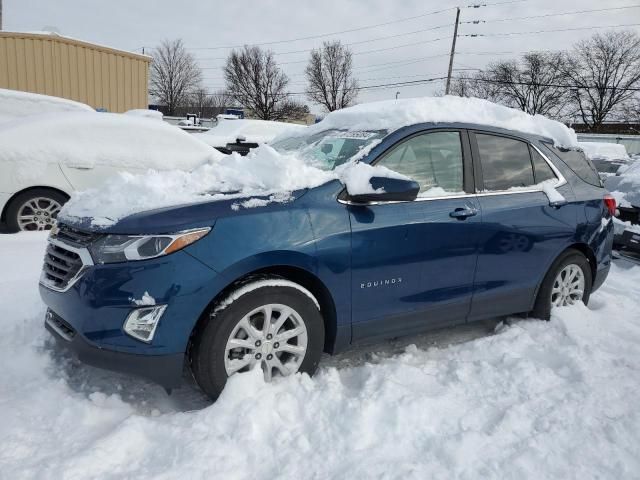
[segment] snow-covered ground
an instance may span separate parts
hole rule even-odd
[[[589,308],[578,306],[556,310],[550,322],[516,319],[509,325],[490,322],[445,330],[405,340],[372,346],[323,360],[320,371],[313,379],[298,375],[266,386],[259,371],[235,376],[216,404],[209,406],[198,391],[188,384],[168,397],[162,389],[144,381],[83,366],[55,346],[42,326],[44,310],[36,287],[46,238],[41,233],[0,236],[0,323],[0,479],[179,478],[293,478],[403,478],[508,478],[525,479],[640,478],[640,266],[615,265],[605,286],[593,295]]]

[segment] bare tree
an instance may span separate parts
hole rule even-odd
[[[214,106],[213,95],[209,93],[206,89],[202,87],[198,87],[195,91],[191,93],[190,98],[189,106],[196,108],[200,116],[207,109]]]
[[[637,95],[632,98],[626,100],[622,107],[622,118],[628,122],[640,124],[640,95]]]
[[[165,40],[153,51],[152,58],[150,86],[150,93],[168,107],[168,115],[173,115],[177,107],[186,103],[189,99],[190,94],[199,87],[202,77],[202,73],[193,56],[185,50],[182,40],[178,39],[173,41]]]
[[[584,124],[595,130],[601,126],[607,117],[615,113],[626,101],[630,100],[635,93],[632,89],[640,86],[640,38],[636,33],[628,31],[616,32],[612,31],[601,34],[596,34],[589,39],[578,43],[568,57],[568,61],[565,69],[566,81],[573,86],[573,98]]]
[[[324,42],[322,48],[312,50],[309,62],[305,71],[308,83],[307,94],[309,99],[321,105],[330,112],[352,105],[355,101],[358,89],[357,82],[353,76],[352,59],[352,52],[338,41]]]
[[[245,46],[241,51],[233,50],[227,60],[224,70],[227,92],[234,100],[251,111],[257,118],[265,120],[282,120],[296,114],[296,103],[289,101],[289,94],[286,90],[289,81],[287,77],[277,65],[272,51],[265,51],[255,46]]]
[[[559,118],[565,110],[570,100],[569,90],[563,86],[563,70],[566,56],[559,52],[534,52],[526,54],[518,61],[508,61],[491,64],[486,73],[488,77],[484,80],[490,80],[494,82],[497,97],[505,104],[522,110],[532,115],[539,114],[555,118]]]
[[[223,110],[228,107],[230,107],[232,103],[232,99],[226,90],[219,90],[214,93],[211,97],[212,106],[218,109]]]

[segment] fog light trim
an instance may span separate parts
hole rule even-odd
[[[137,340],[147,343],[151,343],[154,337],[158,325],[167,305],[156,305],[137,308],[131,311],[124,322],[123,329],[126,334]]]

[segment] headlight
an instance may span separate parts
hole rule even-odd
[[[89,249],[95,263],[109,263],[148,259],[169,254],[182,249],[203,237],[210,231],[210,227],[171,234],[141,236],[127,235],[106,235],[91,245]]]

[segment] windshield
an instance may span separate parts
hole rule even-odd
[[[281,153],[294,154],[306,162],[318,168],[325,170],[331,170],[340,165],[345,163],[365,148],[374,146],[387,134],[387,130],[365,131],[353,131],[334,129],[330,129],[321,132],[282,137],[276,140],[271,146]]]

